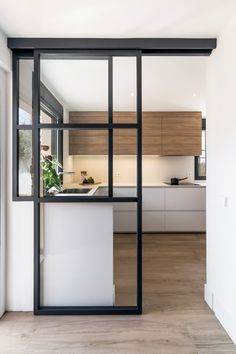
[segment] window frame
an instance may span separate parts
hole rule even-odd
[[[13,52],[13,114],[12,137],[12,168],[13,166],[12,197],[13,201],[34,201],[34,193],[31,195],[19,195],[19,158],[18,154],[19,144],[19,131],[31,130],[32,134],[32,143],[33,141],[33,102],[32,103],[32,120],[31,124],[19,124],[19,95],[20,93],[19,60],[32,60],[34,63],[34,56],[33,51],[24,51],[20,52]],[[60,103],[45,85],[41,81],[40,86],[40,103],[43,102],[42,106],[40,105],[40,109],[49,116],[53,120],[53,124],[61,124],[63,121],[63,107]],[[63,165],[63,130],[53,131],[52,129],[52,146],[55,150],[56,143],[60,148],[57,157],[59,162]],[[34,94],[33,85],[34,76],[32,72],[32,89]],[[61,176],[63,182],[63,173]],[[55,142],[55,138],[59,140]],[[35,99],[32,96],[32,101]],[[33,144],[32,145],[32,153],[33,151]]]
[[[199,172],[199,166],[200,156],[195,156],[194,159],[194,172],[195,180],[206,180],[206,175],[204,176],[200,175]],[[204,131],[206,132],[206,118],[203,118],[202,121],[202,131]],[[205,134],[205,165],[206,163],[206,133]]]

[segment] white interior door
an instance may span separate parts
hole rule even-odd
[[[6,113],[7,115],[6,106],[6,95],[7,89],[6,74],[0,67],[0,317],[4,314],[5,310],[5,274],[6,270],[5,265],[5,247],[6,215],[5,211],[6,195],[6,133]]]

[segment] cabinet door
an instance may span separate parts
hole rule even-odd
[[[104,130],[69,130],[69,155],[108,155],[108,132]],[[76,111],[72,112],[69,112],[69,123],[108,123],[107,112],[99,111],[98,112],[92,111]]]
[[[142,136],[143,140],[142,147],[142,151],[143,155],[162,155],[161,132],[161,119],[160,112],[143,112],[142,117]],[[129,129],[119,129],[116,131],[114,131],[114,135],[115,139],[117,138],[117,143],[114,144],[114,153],[122,155],[137,155],[137,135],[135,130]],[[136,113],[134,112],[114,112],[113,119],[115,123],[137,123]]]
[[[196,210],[205,211],[206,209],[206,189],[199,187],[192,187],[194,188],[188,187],[169,187],[165,189],[165,198],[166,210],[172,211],[173,210],[192,211]]]
[[[165,212],[157,211],[144,211],[143,214],[143,232],[164,232],[165,228]]]
[[[161,125],[162,119],[160,113],[161,112],[143,112],[142,117],[142,139],[143,137],[142,146],[142,150],[143,155],[161,155],[162,153],[162,138]]]
[[[108,135],[107,131],[101,130],[71,130],[69,133],[69,155],[108,155]]]
[[[114,228],[114,232],[136,232],[137,228],[137,215],[136,211],[115,211],[113,215]]]
[[[137,155],[137,130],[135,129],[114,129],[113,132],[113,150],[115,155]]]
[[[136,155],[137,153],[137,133],[136,129],[114,129],[113,132],[113,147],[114,155]],[[124,124],[131,123],[136,123],[137,121],[137,116],[136,112],[121,111],[119,112],[113,112],[113,122],[116,123],[120,123]]]
[[[152,211],[160,210],[164,210],[165,208],[165,188],[145,187],[144,186],[142,190],[143,192],[143,210]]]
[[[162,151],[163,155],[170,155],[197,156],[201,154],[201,137],[202,121],[201,112],[163,112],[162,119]]]
[[[116,197],[136,197],[137,195],[137,188],[133,187],[114,187],[113,192],[113,196]],[[137,203],[113,203],[113,210],[116,211],[135,211],[137,208]]]
[[[206,213],[203,211],[186,211],[184,212],[180,211],[168,212],[168,210],[165,214],[165,231],[168,232],[205,232],[206,228]]]

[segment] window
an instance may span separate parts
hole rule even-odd
[[[33,171],[33,112],[33,99],[32,90],[34,78],[33,58],[22,57],[24,58],[14,59],[15,68],[14,73],[15,97],[14,95],[15,103],[14,140],[14,155],[18,157],[14,160],[13,175],[14,173],[13,194],[15,200],[32,200],[34,194],[33,187],[34,180]],[[41,80],[40,85],[40,115],[42,123],[51,123],[58,124],[63,122],[63,107],[49,89],[48,89]],[[48,135],[47,145],[51,146],[50,154],[56,157],[61,166],[63,162],[63,132],[61,131],[51,130]],[[61,175],[61,179],[63,179],[63,175]]]
[[[206,119],[203,119],[202,122],[202,152],[200,156],[195,156],[195,180],[206,180]]]

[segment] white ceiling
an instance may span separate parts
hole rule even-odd
[[[0,0],[0,26],[5,33],[9,36],[30,37],[62,37],[196,37],[217,36],[225,25],[230,16],[235,13],[236,1],[232,0],[116,0],[42,0],[38,1],[26,0]]]
[[[161,111],[170,110],[199,110],[205,112],[205,76],[208,57],[152,57],[143,57],[142,62],[142,102],[144,111],[148,111],[157,110]],[[68,111],[81,110],[108,111],[108,65],[106,60],[41,60],[41,79],[61,102]],[[136,67],[135,58],[117,57],[113,59],[113,109],[116,111],[136,111]]]

